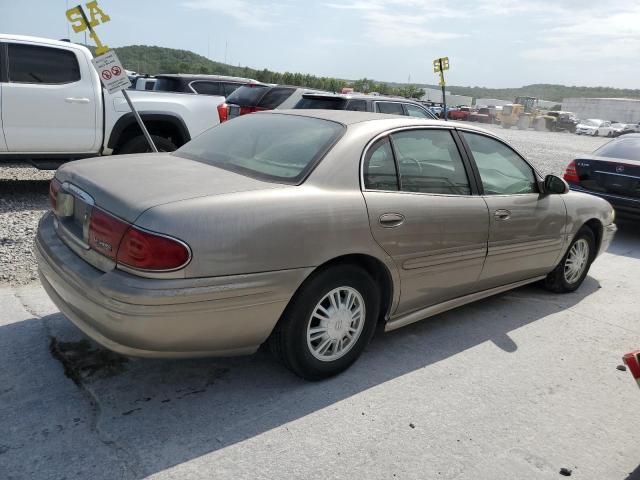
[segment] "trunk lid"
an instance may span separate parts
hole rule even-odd
[[[260,189],[283,188],[285,185],[258,180],[196,161],[172,155],[168,153],[153,154],[124,155],[91,159],[66,164],[57,171],[56,178],[62,183],[67,182],[89,195],[97,206],[130,223],[134,223],[137,217],[146,210],[154,206],[203,196],[220,195]],[[83,194],[72,191],[74,197],[79,198]]]
[[[596,192],[605,193],[634,198],[640,198],[640,161],[592,156],[590,157],[582,157],[575,160],[575,165],[577,174],[580,179],[579,185],[584,189]]]

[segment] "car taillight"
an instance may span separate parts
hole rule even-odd
[[[220,123],[222,123],[228,120],[228,107],[226,103],[221,103],[223,104],[218,105],[217,109]]]
[[[568,166],[567,165],[563,178],[568,182],[572,182],[579,183],[580,180],[576,170],[576,164],[575,160],[572,160]]]
[[[186,265],[190,258],[190,250],[183,242],[169,237],[144,231],[97,208],[93,208],[91,215],[89,229],[89,245],[95,251],[125,266],[141,270],[159,271],[176,269]]]
[[[118,250],[117,263],[140,270],[172,270],[186,265],[190,258],[190,251],[184,243],[172,238],[155,234],[138,229],[131,226],[125,233]]]
[[[91,213],[89,229],[89,244],[92,249],[104,255],[113,260],[116,260],[119,246],[125,232],[131,225],[101,210],[94,208]]]
[[[265,110],[264,108],[255,106],[251,106],[247,107],[246,106],[244,107],[240,107],[239,112],[240,115],[243,115],[252,113]]]
[[[49,188],[49,198],[52,210],[55,212],[57,207],[57,195],[61,187],[61,183],[55,178],[53,178],[50,183]]]

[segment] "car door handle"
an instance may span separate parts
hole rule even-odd
[[[405,219],[404,215],[396,213],[386,213],[379,216],[379,221],[380,225],[386,228],[395,227],[401,225]]]
[[[502,221],[510,219],[511,215],[511,211],[504,209],[499,209],[494,212],[494,216],[496,220],[500,220]]]
[[[69,97],[65,98],[65,103],[69,103],[86,104],[90,103],[90,99],[85,97]]]

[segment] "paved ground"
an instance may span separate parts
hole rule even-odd
[[[0,287],[0,479],[125,479],[156,478],[277,479],[288,478],[323,479],[556,479],[561,468],[572,469],[572,478],[606,480],[640,478],[639,390],[628,373],[617,370],[622,353],[640,345],[640,230],[636,224],[623,224],[609,252],[597,260],[579,292],[555,296],[533,285],[470,305],[397,331],[376,337],[357,365],[339,377],[319,383],[303,383],[262,352],[245,358],[183,361],[158,361],[122,358],[92,344],[55,309],[37,283]],[[519,147],[546,156],[543,142],[526,141]],[[543,157],[552,164],[563,167],[568,159]],[[507,134],[560,135],[513,131]],[[21,205],[11,197],[2,204]]]

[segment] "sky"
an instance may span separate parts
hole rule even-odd
[[[438,80],[432,69],[432,59],[448,55],[451,67],[447,74],[447,85],[515,87],[533,83],[640,88],[640,0],[632,0],[326,0],[301,1],[283,0],[98,0],[99,5],[112,20],[95,28],[102,41],[112,47],[136,44],[153,45],[190,50],[215,60],[254,68],[307,73],[349,79],[368,78],[383,81],[436,84]],[[77,4],[77,0],[0,0],[0,32],[82,41],[82,34],[70,33],[64,10]]]

